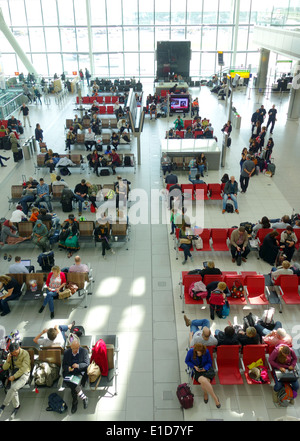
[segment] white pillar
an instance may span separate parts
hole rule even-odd
[[[234,35],[233,40],[233,47],[232,60],[232,64],[231,62],[232,67],[235,67],[236,61],[236,55],[238,39],[239,25],[240,6],[240,0],[236,0],[235,19]]]
[[[6,24],[3,15],[1,7],[0,9],[0,29],[3,33],[6,38],[9,42],[20,59],[28,71],[30,73],[34,73],[37,80],[38,82],[39,75],[38,73],[32,64],[12,33]]]
[[[87,20],[88,38],[89,48],[90,68],[90,72],[92,76],[95,74],[94,69],[93,53],[92,42],[92,38],[91,19],[91,14],[90,1],[88,0],[86,0],[86,10]]]
[[[269,59],[270,55],[270,51],[264,48],[260,48],[260,59],[258,73],[256,88],[266,89],[268,71]]]
[[[295,121],[299,120],[300,116],[300,61],[298,61],[298,63],[295,68],[293,78],[294,76],[290,97],[289,106],[288,110],[287,119],[291,121]]]

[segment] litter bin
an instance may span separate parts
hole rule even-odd
[[[240,129],[241,125],[241,116],[239,114],[235,114],[234,119],[234,124],[236,129]]]
[[[30,160],[31,156],[30,147],[29,149],[29,144],[27,143],[22,146],[23,154],[25,160]]]

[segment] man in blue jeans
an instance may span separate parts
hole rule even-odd
[[[226,210],[226,205],[229,195],[234,204],[236,214],[237,213],[239,213],[238,208],[237,199],[238,185],[236,181],[234,176],[231,176],[229,181],[226,182],[224,189],[223,202],[223,206],[222,213],[224,214]]]
[[[47,202],[46,203],[49,211],[52,212],[52,206],[50,200],[49,188],[48,184],[45,183],[43,178],[40,178],[40,181],[36,188],[37,192],[37,196],[35,201],[35,205],[38,207],[39,207],[41,201]]]
[[[53,328],[45,329],[34,338],[33,341],[40,346],[45,347],[58,346],[62,346],[60,347],[64,348],[66,340],[66,336],[65,333],[69,330],[75,325],[75,321],[74,321],[69,325],[55,325]],[[41,337],[45,334],[47,334],[47,336],[43,337]]]
[[[197,343],[201,343],[207,346],[212,346],[217,345],[217,339],[211,335],[210,327],[210,323],[208,319],[198,319],[192,320],[188,319],[186,315],[184,315],[185,325],[190,328],[190,334],[189,339],[190,347],[195,346],[193,345]]]
[[[84,179],[82,179],[80,183],[76,185],[76,186],[74,190],[74,196],[78,201],[78,203],[79,217],[82,213],[82,203],[87,199],[88,193],[88,187],[86,184],[86,180]]]

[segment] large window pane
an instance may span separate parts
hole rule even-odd
[[[56,1],[54,0],[41,0],[42,6],[44,25],[57,25],[58,22],[57,17],[57,12]]]
[[[74,17],[73,4],[73,0],[62,0],[64,1],[59,1],[57,2],[58,6],[59,16],[59,24],[62,25],[74,25]]]
[[[15,73],[17,71],[16,56],[15,54],[2,54],[2,60],[3,68],[5,75],[14,75],[14,71]]]
[[[139,58],[137,53],[126,53],[124,59],[125,57],[125,76],[128,77],[133,76],[138,77],[139,75]]]
[[[7,0],[1,0],[0,2],[0,6],[2,10],[3,16],[6,24],[9,26],[11,25],[11,22],[10,17],[8,4]]]
[[[248,26],[240,26],[239,29],[237,45],[237,49],[238,51],[242,51],[247,50],[248,31]]]
[[[62,64],[62,58],[60,54],[48,54],[48,61],[49,71],[49,75],[53,76],[56,72],[59,77],[61,75],[63,71]]]
[[[117,77],[119,76],[124,77],[123,57],[123,54],[119,53],[115,53],[117,54],[110,54],[109,56],[110,72],[110,76],[114,77],[113,76]]]
[[[107,32],[105,27],[94,27],[92,28],[93,44],[93,51],[98,52],[98,51],[105,52],[107,51]]]
[[[170,37],[169,36],[170,28],[167,26],[159,26],[155,28],[155,49],[157,45],[157,41],[162,41],[169,40]]]
[[[234,19],[235,0],[220,0],[219,7],[219,23],[222,24],[232,24]],[[243,2],[244,1],[240,2],[243,3]]]
[[[200,27],[192,26],[191,27],[187,27],[187,40],[190,41],[191,41],[191,47],[192,51],[199,51],[201,48],[201,29]]]
[[[186,1],[182,0],[172,0],[171,3],[171,24],[173,24],[184,25],[185,23]]]
[[[48,75],[48,70],[47,59],[46,54],[33,54],[32,57],[32,63],[38,73],[44,76],[47,75]]]
[[[195,76],[198,77],[200,72],[199,73],[200,65],[200,53],[198,52],[192,52],[192,55],[190,63],[190,75],[191,77]]]
[[[29,47],[28,28],[16,28],[12,30],[12,32],[13,34],[22,48],[24,52],[29,52],[30,48]],[[10,49],[8,50],[11,51],[12,46],[8,43]],[[3,35],[3,40],[7,41],[5,37]],[[2,49],[2,42],[1,44],[1,51]]]
[[[137,0],[132,0],[128,1],[123,1],[123,24],[126,25],[137,25],[138,23],[138,17]]]
[[[46,46],[48,52],[57,52],[61,50],[59,37],[59,33],[58,28],[49,28],[45,27]]]
[[[237,53],[236,56],[236,60],[235,67],[239,67],[244,68],[246,67],[246,53]]]
[[[10,13],[12,24],[13,25],[18,26],[22,26],[27,25],[26,20],[25,9],[24,4],[24,0],[10,0],[9,5],[10,9]]]
[[[259,62],[260,54],[256,52],[257,53],[247,53],[247,69],[251,64],[251,72],[256,72],[258,68]]]
[[[210,76],[215,73],[216,69],[216,54],[214,53],[202,53],[201,60],[201,75],[206,76]]]
[[[86,28],[76,28],[77,36],[77,43],[78,51],[82,51],[87,52],[89,49],[88,33],[88,29]]]
[[[251,0],[242,0],[244,1],[240,2],[240,6],[239,23],[241,24],[245,24],[249,23],[250,15],[250,6]]]
[[[148,54],[148,53],[145,54],[141,53],[140,56],[140,75],[143,76],[154,76],[154,54],[152,53]]]
[[[164,0],[166,1],[159,0],[155,0],[155,24],[162,24],[166,25],[169,24],[170,18],[170,0]]]
[[[40,0],[26,0],[26,10],[28,26],[33,26],[42,25],[42,20],[41,11]]]
[[[216,50],[216,32],[217,28],[215,27],[203,27],[202,30],[202,50],[207,51]]]
[[[86,1],[78,0],[74,0],[75,19],[76,25],[87,25],[86,5],[85,2]]]
[[[64,52],[76,52],[76,41],[75,28],[61,28],[61,32],[62,50]]]
[[[217,23],[217,22],[218,0],[204,0],[203,13],[203,23],[208,24],[213,24]]]
[[[106,54],[97,54],[95,55],[94,56],[94,61],[95,77],[107,77],[109,76],[108,63],[108,55]]]
[[[153,0],[146,0],[148,1],[143,0],[139,0],[139,24],[142,25],[152,25],[154,22],[154,5]]]
[[[140,51],[153,51],[154,49],[154,28],[152,27],[140,27],[139,33],[140,37]]]
[[[218,27],[218,37],[217,50],[220,51],[230,51],[232,47],[232,28],[231,26],[221,27],[222,26]]]
[[[138,51],[138,28],[136,27],[125,27],[123,28],[124,36],[124,50],[127,51]]]
[[[198,25],[202,23],[202,1],[195,2],[194,0],[187,0],[187,24],[198,24]]]
[[[185,27],[171,27],[171,40],[176,41],[185,40]]]
[[[109,52],[118,52],[123,50],[122,33],[122,28],[120,27],[115,27],[113,28],[108,28],[108,42]]]
[[[96,0],[90,0],[91,12],[91,24],[99,26],[106,25],[106,18],[105,1],[103,0],[102,1]]]
[[[85,68],[87,68],[91,73],[90,60],[89,55],[87,54],[78,54],[78,57],[79,69],[82,69],[83,73],[85,73]]]
[[[122,23],[122,11],[121,0],[110,0],[106,2],[107,14],[107,24],[110,25],[121,25]]]
[[[75,53],[71,54],[63,54],[63,60],[64,72],[69,75],[72,75],[72,72],[75,71],[79,72],[78,64],[77,59],[77,54],[73,54]]]
[[[31,51],[34,52],[45,52],[45,45],[43,28],[29,28],[30,35],[30,39]]]

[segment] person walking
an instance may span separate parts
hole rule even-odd
[[[275,123],[277,120],[276,116],[277,114],[277,108],[276,110],[275,106],[274,104],[270,110],[269,109],[268,116],[269,116],[267,126],[267,131],[269,126],[271,123],[271,129],[270,134],[273,134]]]
[[[255,165],[253,161],[251,159],[251,155],[247,155],[247,159],[246,160],[243,164],[241,173],[240,178],[241,193],[246,193],[249,184],[249,180],[255,171]]]
[[[26,121],[28,121],[29,127],[32,127],[31,124],[29,116],[29,110],[25,103],[23,103],[20,109],[19,114],[22,112],[23,116],[23,124],[25,129],[26,127]]]

